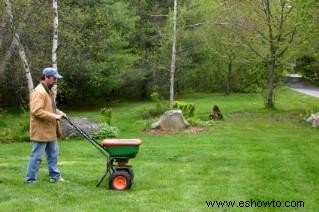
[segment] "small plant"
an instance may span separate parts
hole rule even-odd
[[[102,121],[108,124],[109,125],[111,125],[112,117],[112,108],[108,108],[110,107],[106,108],[103,108],[101,109]]]
[[[143,108],[139,110],[139,113],[144,120],[148,119],[152,119],[152,118],[160,116],[165,110],[161,111],[163,110],[158,110],[155,108],[143,107]]]
[[[174,101],[173,106],[173,108],[178,109],[180,109],[185,117],[192,117],[194,116],[195,108],[195,104],[183,102],[181,101]]]
[[[163,100],[163,99],[159,94],[159,93],[155,91],[156,92],[153,92],[150,96],[152,101],[156,103],[155,110],[158,114],[162,114],[166,109],[167,111],[168,106]]]
[[[143,130],[145,131],[151,129],[151,126],[154,120],[148,119],[144,121],[144,126]]]
[[[216,123],[212,120],[204,121],[200,119],[188,118],[187,119],[187,120],[191,126],[202,127],[202,128],[204,127],[208,127],[216,125],[214,124]]]
[[[152,101],[156,102],[160,102],[160,96],[158,92],[157,91],[153,91],[155,92],[152,92],[150,96]]]
[[[110,125],[106,123],[102,123],[101,126],[100,130],[97,132],[92,133],[93,138],[99,140],[107,138],[114,138],[119,136],[119,130],[118,128],[114,126],[110,126]]]
[[[154,91],[150,96],[151,99],[154,103],[155,101],[155,109],[154,107],[148,108],[144,107],[140,112],[141,115],[143,119],[148,119],[160,116],[161,115],[169,108],[168,103],[167,103],[163,100],[162,99],[158,93],[159,92]]]

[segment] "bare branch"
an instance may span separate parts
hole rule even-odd
[[[203,21],[205,22],[201,22],[194,24],[184,26],[183,28],[193,28],[201,26],[205,24],[209,24],[209,21]]]
[[[250,28],[244,24],[238,23],[220,22],[206,20],[206,21],[201,22],[189,25],[184,26],[183,28],[194,28],[199,27],[206,24],[211,24],[223,26],[234,26],[239,27],[246,30],[254,31],[260,35],[261,35],[262,38],[269,41],[268,37],[262,32],[254,28]]]
[[[291,36],[289,41],[287,45],[281,52],[276,55],[279,57],[281,57],[288,49],[293,40],[296,33],[296,26],[292,32],[290,32]]]
[[[252,51],[258,56],[262,58],[265,58],[261,55],[263,54],[261,54],[253,47],[249,41],[247,41],[245,37],[241,36],[240,37],[240,42],[246,47],[247,47]]]

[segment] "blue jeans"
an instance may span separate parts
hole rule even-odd
[[[26,176],[26,182],[33,182],[37,180],[37,176],[40,166],[44,152],[45,151],[46,153],[49,176],[51,179],[58,180],[61,176],[60,172],[57,166],[58,156],[59,152],[58,147],[58,143],[57,141],[45,142],[40,142],[32,141],[33,143],[33,147],[31,155],[29,161]]]

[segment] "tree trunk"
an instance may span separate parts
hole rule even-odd
[[[29,93],[30,94],[34,87],[33,83],[30,69],[25,52],[23,45],[21,43],[19,35],[16,30],[13,21],[12,6],[10,0],[6,0],[5,2],[6,8],[9,18],[11,26],[11,28],[13,32],[13,39],[12,43],[18,47],[19,54],[21,61],[22,61],[25,72],[25,76],[26,76]]]
[[[24,48],[20,41],[19,36],[16,32],[14,38],[16,40],[15,42],[17,43],[19,52],[19,55],[24,67],[28,86],[29,94],[31,93],[34,87],[32,79],[31,73],[27,59]]]
[[[233,59],[229,58],[228,69],[227,73],[226,88],[225,94],[228,94],[226,95],[230,94],[231,88],[231,83],[232,67],[232,60]]]
[[[274,79],[275,65],[275,61],[271,60],[268,64],[268,89],[266,103],[266,107],[269,108],[274,108],[275,105],[274,100]]]
[[[176,55],[176,28],[177,10],[177,0],[174,0],[174,4],[173,21],[173,31],[172,48],[172,57],[171,62],[170,79],[170,108],[174,107],[173,106],[174,98],[174,79],[175,73]]]
[[[277,47],[276,47],[274,38],[273,34],[273,30],[272,25],[273,27],[272,19],[272,15],[269,0],[265,0],[264,5],[267,22],[268,27],[269,47],[269,58],[267,66],[268,66],[268,90],[267,94],[266,105],[264,105],[268,108],[274,108],[275,104],[274,103],[274,76],[276,65],[276,55]]]
[[[53,0],[52,2],[53,14],[53,33],[52,50],[52,67],[57,69],[57,57],[58,39],[58,4],[57,0]],[[54,95],[54,99],[56,99],[57,93],[57,84],[56,84],[52,87],[53,95]]]

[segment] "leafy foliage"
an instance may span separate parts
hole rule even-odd
[[[314,57],[316,56],[305,55],[300,57],[299,57],[296,62],[296,66],[295,70],[303,75],[303,77],[312,82],[319,84],[319,58]]]
[[[108,124],[109,125],[111,125],[112,119],[112,108],[103,108],[101,109],[102,121]]]
[[[16,113],[8,113],[8,112],[4,110],[0,110],[0,141],[5,143],[18,142],[25,142],[29,141],[29,115],[28,113],[24,111]]]
[[[180,109],[185,117],[193,117],[195,112],[195,104],[191,103],[187,103],[182,101],[174,101],[173,106],[173,108],[178,109]]]
[[[97,132],[92,133],[93,138],[97,140],[99,140],[107,138],[115,138],[119,136],[120,132],[118,128],[114,126],[111,126],[106,123],[102,123],[99,131]]]
[[[152,87],[157,86],[159,95],[167,98],[169,91],[169,67],[171,58],[172,8],[172,1],[134,0],[129,1],[121,0],[68,0],[59,2],[59,32],[58,67],[64,78],[59,83],[58,101],[69,104],[80,102],[84,99],[148,98],[153,91]],[[196,1],[178,1],[178,23],[175,89],[177,95],[192,91],[215,92],[258,92],[267,86],[267,72],[270,59],[268,31],[262,11],[248,1],[239,1],[225,0],[221,1],[200,0]],[[318,62],[318,17],[319,5],[317,0],[301,1],[270,1],[274,27],[274,37],[277,45],[271,49],[284,50],[292,35],[291,30],[296,28],[296,43],[287,46],[292,50],[276,56],[274,87],[279,86],[282,73],[291,71],[283,68],[287,63],[296,64],[295,58],[306,78],[316,81],[317,62],[307,64],[302,62],[304,55]],[[12,0],[14,22],[29,61],[34,84],[40,79],[42,69],[51,64],[52,26],[51,2]],[[0,67],[0,106],[28,105],[28,93],[22,67],[16,48],[4,67]],[[0,5],[0,61],[2,62],[12,43],[12,32],[6,12],[4,1]],[[284,11],[289,12],[284,16],[285,22],[280,30],[280,6],[277,2],[285,2]],[[250,47],[254,47],[264,57],[259,59]],[[159,111],[159,107],[152,112]]]
[[[155,104],[155,108],[154,106],[147,108],[149,107],[143,107],[140,111],[140,113],[143,119],[148,119],[152,118],[157,117],[163,114],[169,107],[168,103],[165,101],[163,99],[156,90],[150,95],[152,102],[156,103]]]

